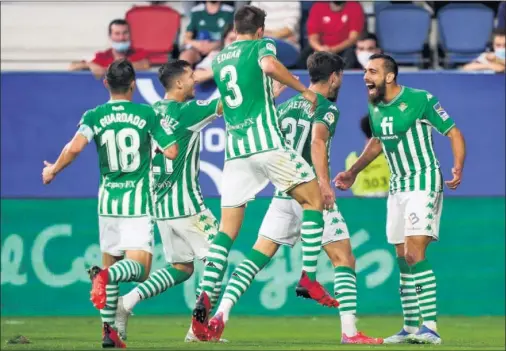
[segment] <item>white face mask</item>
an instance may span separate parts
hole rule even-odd
[[[361,51],[357,53],[357,58],[362,67],[365,67],[369,59],[374,53],[369,51]]]

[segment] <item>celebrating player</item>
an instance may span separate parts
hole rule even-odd
[[[166,158],[175,159],[178,152],[177,145],[170,129],[165,127],[151,107],[131,102],[135,86],[135,72],[131,64],[126,60],[120,60],[113,63],[108,67],[104,83],[110,93],[110,101],[84,113],[75,136],[63,149],[58,159],[54,164],[44,161],[45,167],[42,173],[43,183],[48,184],[79,155],[89,142],[93,139],[97,145],[101,177],[98,201],[100,244],[104,269],[95,266],[89,271],[92,282],[91,299],[96,308],[100,309],[103,323],[103,335],[102,346],[124,348],[126,344],[119,338],[114,326],[115,314],[119,292],[118,282],[143,281],[149,273],[152,259],[153,235],[153,226],[150,214],[151,200],[150,191],[151,143],[154,138]]]
[[[370,59],[366,67],[364,78],[369,94],[369,115],[373,137],[367,145],[362,154],[349,170],[338,174],[334,180],[337,187],[343,190],[347,189],[353,184],[358,173],[362,170],[381,153],[382,148],[388,161],[391,174],[389,195],[387,205],[387,224],[386,228],[388,243],[395,245],[400,271],[400,292],[404,318],[404,326],[400,332],[384,340],[385,343],[419,343],[440,344],[441,338],[437,331],[436,316],[436,280],[431,266],[425,255],[429,242],[438,240],[443,196],[442,174],[433,149],[431,127],[450,138],[454,158],[453,179],[444,183],[453,191],[460,184],[465,157],[465,141],[460,131],[436,98],[428,92],[398,85],[396,81],[398,70],[396,62],[389,55],[375,54]],[[420,316],[424,323],[419,326]]]
[[[315,170],[327,210],[323,211],[324,227],[322,245],[333,264],[335,275],[334,285],[335,293],[340,304],[342,335],[341,344],[380,344],[382,339],[370,338],[357,331],[355,321],[357,300],[356,287],[355,260],[351,248],[348,229],[335,201],[334,191],[331,187],[329,162],[331,142],[340,113],[335,105],[342,78],[344,63],[339,56],[325,52],[318,52],[311,55],[307,62],[311,83],[309,88],[317,94],[318,105],[315,111],[311,111],[311,104],[299,94],[278,107],[279,123],[285,139]],[[247,259],[238,265],[227,285],[225,293],[215,315],[209,322],[210,340],[219,340],[229,317],[230,310],[250,285],[256,274],[265,267],[281,245],[293,246],[300,238],[302,214],[303,208],[285,192],[277,191],[265,216],[259,232],[259,237]]]
[[[242,224],[246,202],[250,201],[271,181],[279,190],[287,193],[304,207],[301,235],[303,240],[303,270],[298,289],[302,296],[314,299],[324,305],[337,306],[337,301],[331,297],[316,280],[317,257],[321,250],[321,240],[323,232],[322,200],[318,184],[312,169],[303,158],[292,149],[285,146],[283,138],[277,124],[277,118],[272,91],[272,78],[302,93],[303,98],[316,105],[316,94],[299,82],[276,58],[276,50],[274,42],[268,39],[262,39],[264,29],[265,13],[256,7],[246,5],[237,11],[234,18],[237,41],[223,49],[213,61],[213,70],[224,107],[224,116],[227,130],[226,157],[223,173],[224,183],[221,200],[222,213],[220,227],[220,231],[213,241],[208,255],[201,285],[203,290],[193,312],[192,328],[197,337],[206,339],[208,318],[210,307],[209,298],[221,276],[227,261],[228,254]]]

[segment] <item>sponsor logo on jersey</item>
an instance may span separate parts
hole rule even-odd
[[[110,189],[131,189],[135,188],[136,185],[134,181],[127,181],[123,182],[106,182],[104,187]]]
[[[441,117],[443,121],[446,121],[449,117],[448,113],[443,109],[439,102],[433,106],[433,107],[437,114]]]
[[[206,106],[210,104],[212,102],[209,100],[196,100],[196,104],[199,106]]]
[[[123,111],[124,109],[124,107],[120,105],[121,106],[112,106],[112,110],[115,111]]]
[[[324,117],[323,119],[330,124],[334,123],[335,119],[335,117],[333,113],[331,112],[327,112]]]
[[[266,47],[267,49],[268,50],[274,52],[276,55],[276,49],[275,45],[271,43],[267,43]]]
[[[404,112],[407,108],[408,107],[407,104],[406,104],[403,102],[401,102],[399,106],[399,110],[400,108],[401,112]]]

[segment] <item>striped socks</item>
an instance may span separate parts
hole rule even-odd
[[[129,259],[124,259],[117,262],[108,268],[108,279],[109,283],[139,281],[144,275],[145,270],[143,265],[136,261]]]
[[[357,332],[355,314],[356,316],[357,300],[356,273],[352,268],[344,266],[337,266],[334,270],[334,290],[336,299],[339,301],[339,311],[341,319],[342,333],[349,337],[355,336]]]
[[[322,248],[323,223],[323,216],[322,212],[313,210],[304,210],[303,213],[301,232],[302,254],[303,258],[303,269],[307,274],[310,280],[316,280],[316,274],[318,258]]]
[[[223,313],[224,322],[227,322],[230,311],[233,306],[249,287],[251,283],[254,279],[257,273],[265,267],[271,258],[258,251],[253,249],[245,260],[236,268],[228,282],[222,301],[216,313]]]
[[[400,271],[400,290],[399,288],[404,320],[404,329],[409,333],[414,333],[418,330],[419,326],[420,313],[417,295],[415,289],[415,283],[412,272],[404,257],[398,257],[397,259]]]
[[[108,323],[112,327],[116,326],[115,325],[116,311],[119,294],[119,287],[117,283],[115,283],[106,285],[106,306],[102,309],[100,311],[101,318],[103,323]]]
[[[225,270],[227,266],[227,260],[230,249],[234,241],[229,236],[222,232],[219,232],[213,240],[206,258],[206,263],[200,286],[204,290],[210,298],[213,295],[217,282],[221,281]]]
[[[213,291],[209,297],[211,305],[211,309],[215,307],[221,295],[222,287],[222,283],[223,277],[227,269],[228,265],[228,263],[226,263],[224,268],[221,273],[221,277],[219,279],[215,284]],[[197,298],[201,295],[202,290],[201,286],[199,286],[196,291],[196,298]]]
[[[412,276],[414,281],[414,288],[418,300],[418,304],[423,322],[424,325],[433,330],[437,329],[436,320],[437,322],[436,295],[436,278],[427,259],[421,261],[410,267]]]

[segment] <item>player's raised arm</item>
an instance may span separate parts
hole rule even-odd
[[[334,178],[334,182],[336,187],[342,190],[346,190],[350,188],[353,184],[355,180],[357,175],[366,167],[381,153],[382,149],[380,140],[376,138],[371,138],[366,147],[360,156],[357,160],[351,167],[348,171],[341,172]]]
[[[47,161],[44,161],[44,167],[42,174],[43,184],[48,184],[52,182],[56,176],[56,175],[73,162],[86,146],[93,137],[93,132],[91,128],[86,125],[81,124],[80,128],[71,141],[64,146],[56,162],[53,164]]]
[[[312,132],[311,151],[311,158],[314,166],[323,200],[325,209],[329,210],[333,208],[335,201],[335,194],[330,185],[329,168],[327,145],[330,135],[328,128],[322,123],[317,122],[313,124]]]

